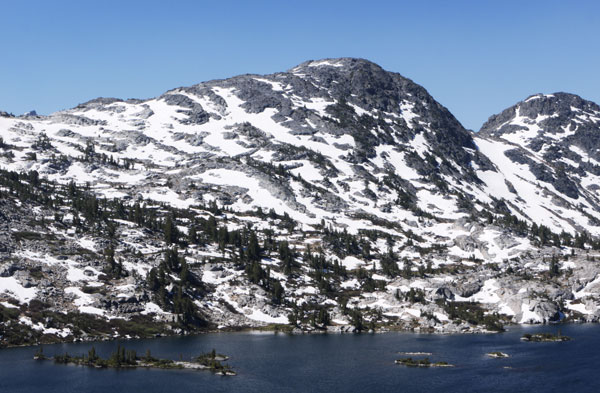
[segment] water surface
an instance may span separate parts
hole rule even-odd
[[[266,333],[228,333],[146,340],[127,340],[120,343],[143,354],[149,348],[156,357],[183,359],[215,349],[230,356],[229,364],[239,373],[237,377],[223,377],[200,371],[139,369],[133,370],[98,369],[68,365],[56,365],[51,362],[38,362],[31,360],[36,348],[15,348],[0,350],[0,392],[78,392],[281,392],[463,392],[467,391],[504,392],[600,392],[600,355],[600,325],[561,325],[561,332],[572,337],[574,341],[558,343],[526,343],[519,340],[523,333],[557,331],[559,326],[515,327],[502,334],[478,335],[432,335],[408,333],[367,334],[293,335]],[[397,353],[402,352],[431,352],[432,361],[445,361],[457,366],[453,368],[408,368],[394,364],[395,359],[404,356]],[[86,353],[92,343],[45,345],[44,350],[47,355],[68,352],[72,354]],[[94,342],[97,352],[106,357],[116,348],[117,342]],[[510,359],[490,359],[485,354],[492,351],[501,351],[511,354]]]

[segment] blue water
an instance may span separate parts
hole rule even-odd
[[[180,359],[215,349],[230,356],[229,364],[239,373],[234,377],[223,377],[200,371],[138,369],[134,370],[99,369],[32,361],[36,348],[15,348],[0,350],[0,392],[146,392],[427,392],[600,392],[600,325],[561,325],[561,332],[572,337],[574,341],[558,343],[528,343],[518,340],[524,332],[557,331],[557,325],[526,328],[516,327],[503,334],[479,335],[429,335],[409,333],[346,335],[305,335],[297,336],[267,333],[233,333],[209,334],[192,337],[121,341],[127,348],[136,349],[141,355],[149,348],[154,356]],[[400,351],[432,352],[431,360],[453,363],[455,368],[408,368],[393,364]],[[72,354],[86,353],[92,343],[45,345],[44,350],[47,355],[68,352]],[[94,344],[98,352],[105,356],[115,349],[117,342],[100,342]],[[492,350],[511,354],[510,359],[491,359],[484,355]]]

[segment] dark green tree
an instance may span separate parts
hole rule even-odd
[[[272,299],[273,303],[277,304],[281,304],[284,294],[284,289],[279,280],[275,280],[275,281],[272,288]]]
[[[259,245],[257,237],[254,231],[251,231],[250,233],[247,250],[247,257],[249,261],[260,261],[261,259],[261,252],[260,245]]]
[[[165,219],[163,226],[164,241],[168,245],[170,245],[178,242],[179,235],[178,230],[174,222],[173,216],[169,214]]]

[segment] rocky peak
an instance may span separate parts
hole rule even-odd
[[[424,88],[398,73],[386,71],[378,65],[367,60],[354,58],[339,58],[335,59],[310,60],[293,68],[288,72],[293,76],[308,79],[311,83],[328,92],[329,96],[339,104],[337,108],[330,108],[330,113],[339,115],[345,109],[339,103],[351,105],[358,118],[366,111],[371,117],[384,121],[377,131],[385,133],[386,128],[391,128],[400,141],[410,142],[416,135],[421,134],[433,149],[435,155],[453,160],[460,165],[468,165],[474,157],[467,153],[463,148],[474,148],[472,137],[449,111],[435,100]]]
[[[499,137],[520,144],[534,144],[533,149],[540,145],[540,139],[549,138],[556,140],[571,136],[581,131],[585,132],[590,129],[596,129],[600,127],[600,107],[596,104],[573,94],[559,92],[552,94],[536,94],[506,109],[499,114],[491,116],[480,130],[480,135]]]
[[[550,94],[538,94],[530,96],[519,105],[521,115],[534,119],[539,115],[552,116],[556,114],[568,116],[570,114],[580,112],[595,112],[600,111],[600,107],[596,104],[590,101],[585,100],[578,95],[561,92]]]
[[[293,75],[308,78],[322,88],[330,90],[333,98],[346,100],[350,102],[364,105],[368,111],[373,109],[384,112],[398,113],[403,102],[418,103],[430,110],[432,106],[442,108],[427,92],[423,87],[397,73],[387,71],[378,65],[367,60],[356,58],[339,58],[307,61],[287,71]]]
[[[482,127],[479,134],[485,137],[492,137],[499,138],[518,145],[533,152],[537,153],[546,160],[553,161],[565,158],[575,164],[567,166],[579,167],[583,164],[589,163],[590,159],[600,161],[600,155],[598,151],[600,147],[600,106],[573,94],[563,93],[533,95],[498,114],[491,117]]]
[[[308,60],[288,70],[289,73],[295,73],[301,71],[305,71],[308,73],[312,73],[324,68],[332,68],[337,69],[342,72],[350,72],[356,69],[365,69],[367,68],[384,72],[383,68],[375,63],[365,59],[348,57],[343,57],[339,58],[329,58],[314,60]]]
[[[595,179],[600,173],[600,106],[573,94],[559,92],[552,94],[539,94],[533,95],[496,115],[490,117],[480,130],[478,137],[496,141],[502,144],[505,156],[518,165],[526,165],[537,181],[550,185],[561,194],[573,199],[581,197],[589,198],[590,205],[596,206],[598,202],[594,188],[583,189],[577,185],[596,183]]]
[[[404,149],[420,134],[439,161],[455,161],[458,166],[448,166],[449,170],[456,171],[455,167],[467,167],[473,159],[483,162],[476,154],[468,152],[463,148],[474,149],[472,137],[449,111],[441,105],[422,87],[397,73],[386,71],[378,65],[364,59],[348,58],[338,58],[307,61],[285,72],[268,75],[242,75],[224,80],[216,80],[170,91],[158,98],[169,104],[184,108],[178,111],[189,114],[191,124],[204,124],[211,119],[218,119],[230,113],[229,103],[221,96],[224,89],[241,101],[240,107],[251,116],[271,111],[272,119],[289,129],[295,135],[310,135],[316,140],[330,136],[350,135],[354,140],[357,146],[352,153],[352,162],[364,162],[375,157],[377,146],[387,145]],[[422,168],[428,164],[413,163]]]

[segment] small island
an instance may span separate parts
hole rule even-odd
[[[429,358],[419,359],[414,359],[410,357],[406,358],[395,360],[395,363],[409,367],[452,367],[454,366],[446,362],[430,362]]]
[[[508,358],[511,356],[507,354],[499,351],[494,351],[496,352],[492,352],[485,354],[489,357],[494,358]]]
[[[551,333],[524,334],[521,338],[522,341],[533,342],[558,342],[569,341],[572,339],[567,336],[561,335],[559,330],[558,334],[555,335]]]
[[[398,352],[398,354],[400,354],[410,356],[430,356],[433,354],[430,352]]]
[[[127,350],[119,345],[109,358],[105,359],[97,355],[95,348],[92,346],[87,355],[72,356],[67,353],[50,357],[45,356],[43,352],[43,347],[39,349],[34,356],[34,360],[52,360],[58,364],[71,364],[97,368],[143,368],[176,369],[207,370],[219,375],[228,376],[232,376],[236,375],[229,365],[221,363],[229,359],[227,356],[219,354],[213,349],[212,351],[193,358],[189,361],[155,358],[148,349],[145,355],[141,357],[137,356],[136,350]]]

